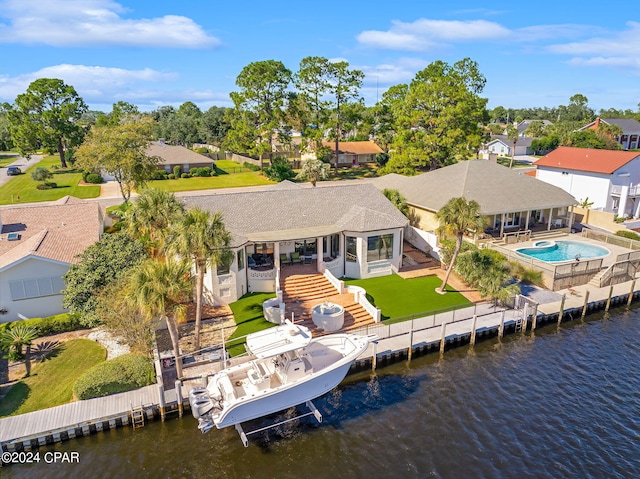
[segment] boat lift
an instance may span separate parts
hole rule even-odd
[[[319,423],[322,423],[322,415],[320,412],[312,402],[313,401],[309,400],[305,403],[310,411],[305,413],[286,420],[275,423],[271,425],[260,428],[249,432],[245,432],[240,422],[234,425],[240,437],[244,447],[248,447],[248,440],[247,436],[253,434],[276,427],[283,424],[311,415],[313,415]]]

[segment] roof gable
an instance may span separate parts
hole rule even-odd
[[[605,174],[612,174],[617,170],[636,158],[640,157],[640,153],[620,150],[610,150],[567,147],[562,146],[539,159],[535,163],[537,167],[563,169]]]
[[[372,141],[355,141],[353,142],[339,142],[338,149],[339,153],[348,154],[374,154],[381,153],[384,151]],[[323,142],[323,146],[335,149],[335,142]]]
[[[406,177],[402,180],[394,178],[387,182],[386,176],[373,180],[378,188],[394,188],[399,190],[411,205],[432,211],[439,211],[451,198],[464,197],[468,200],[476,200],[480,205],[482,214],[495,214],[511,211],[521,211],[571,205],[577,203],[574,197],[559,188],[490,161],[486,160],[471,160],[460,162],[440,169],[412,177]]]
[[[207,163],[212,164],[214,160],[181,146],[176,146],[158,142],[152,142],[147,149],[147,155],[161,158],[161,164],[198,164]]]

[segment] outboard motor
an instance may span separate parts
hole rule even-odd
[[[213,403],[209,397],[205,388],[199,387],[190,390],[189,395],[189,401],[191,409],[192,414],[195,419],[199,419],[213,409]]]

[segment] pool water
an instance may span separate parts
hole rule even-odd
[[[516,250],[519,254],[532,257],[539,260],[552,263],[581,259],[589,259],[602,257],[607,255],[611,252],[606,248],[577,241],[556,241],[551,244],[541,244],[536,247],[524,248],[520,248]]]

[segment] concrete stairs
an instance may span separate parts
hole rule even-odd
[[[357,328],[374,322],[372,317],[359,304],[355,302],[352,294],[339,294],[333,285],[321,274],[310,274],[308,275],[291,275],[281,279],[281,288],[283,292],[283,300],[285,304],[286,317],[290,319],[293,312],[295,321],[307,327],[316,335],[326,334],[323,330],[316,327],[312,320],[311,308],[320,303],[327,301],[342,305],[345,309],[345,321],[341,332]]]
[[[600,281],[603,275],[604,275],[608,269],[604,268],[591,279],[588,283],[590,285],[596,288],[600,288]]]

